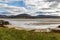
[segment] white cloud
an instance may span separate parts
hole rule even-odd
[[[45,12],[46,15],[47,13],[50,15],[55,15],[55,14],[59,16],[60,14],[60,8],[59,10],[60,6],[60,2],[57,2],[60,0],[25,0],[27,7],[33,9],[29,11],[33,13],[40,11]],[[59,11],[59,13],[57,12],[55,11]],[[50,12],[52,13],[48,13],[49,12]]]
[[[8,9],[8,12],[13,13],[15,15],[25,13],[28,11],[23,7],[20,7],[10,6],[5,9]]]
[[[0,7],[7,9],[7,11],[15,15],[23,13],[26,13],[28,11],[23,7],[19,7],[13,6],[9,6],[6,4],[0,4]]]
[[[60,16],[60,2],[57,2],[60,0],[22,0],[26,3],[27,9],[26,9],[23,7],[10,6],[9,6],[6,4],[0,4],[0,8],[1,7],[8,9],[7,11],[10,12],[15,15],[23,13],[27,13],[31,15],[38,15],[38,14],[34,12],[39,12],[39,11],[44,13],[44,15],[56,15]],[[21,0],[3,0],[5,1],[1,0],[0,1],[0,2],[3,1],[1,2],[5,2],[18,1],[23,1]]]
[[[21,0],[0,0],[0,2],[9,1],[7,2],[12,1],[23,1]]]
[[[23,1],[21,0],[0,0],[0,2],[5,3],[7,3],[15,1]]]

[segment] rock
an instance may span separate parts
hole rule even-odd
[[[9,25],[10,23],[8,21],[0,20],[0,27],[6,27],[3,25]]]
[[[60,25],[57,27],[60,28]]]
[[[8,21],[4,21],[4,25],[9,25],[10,23]]]

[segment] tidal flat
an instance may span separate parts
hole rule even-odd
[[[18,18],[20,19],[16,18],[18,19],[14,18],[16,19],[12,18],[14,19],[8,18],[0,18],[0,20],[4,20],[8,21],[13,25],[19,27],[27,28],[34,29],[40,29],[51,28],[55,28],[60,25],[60,19],[58,18],[46,18],[34,19],[22,19]]]

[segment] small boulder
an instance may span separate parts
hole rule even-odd
[[[0,20],[0,27],[6,27],[3,25],[9,25],[10,23],[8,21]]]
[[[10,23],[8,21],[4,21],[4,25],[9,25]]]
[[[57,27],[60,28],[60,25]]]

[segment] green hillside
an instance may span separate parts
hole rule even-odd
[[[32,31],[28,32],[23,30],[18,30],[11,28],[12,29],[6,28],[0,28],[0,40],[60,40],[60,33],[52,33],[54,32],[50,33],[42,33],[30,32]]]

